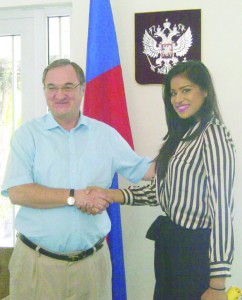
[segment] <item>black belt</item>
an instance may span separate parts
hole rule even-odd
[[[20,233],[18,233],[18,236],[21,241],[26,245],[32,249],[44,255],[55,259],[69,261],[78,261],[83,259],[91,255],[102,248],[105,237],[98,241],[93,247],[81,252],[71,255],[55,254],[57,253],[50,252],[40,247],[29,240],[23,235]]]

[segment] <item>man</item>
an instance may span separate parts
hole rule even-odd
[[[69,299],[100,300],[111,300],[111,261],[105,238],[109,231],[111,226],[109,218],[105,210],[109,203],[100,199],[91,198],[84,189],[88,186],[98,186],[106,188],[110,187],[114,173],[118,173],[135,183],[142,179],[149,179],[153,174],[153,169],[148,158],[143,158],[134,153],[121,136],[112,128],[105,124],[87,117],[80,113],[80,108],[85,88],[85,79],[82,69],[76,64],[65,59],[52,62],[43,72],[43,85],[49,113],[42,117],[23,124],[15,133],[11,143],[11,149],[2,190],[2,194],[10,197],[12,203],[21,206],[16,218],[16,227],[19,237],[10,262],[10,299],[57,300]],[[83,207],[88,209],[93,215],[86,214],[79,209]]]

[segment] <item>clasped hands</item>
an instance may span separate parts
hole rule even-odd
[[[111,203],[113,203],[113,201],[111,198],[111,194],[110,190],[98,187],[89,187],[86,189],[82,190],[78,190],[75,192],[75,196],[76,202],[75,204],[82,212],[93,215],[100,214],[105,210],[106,210]]]

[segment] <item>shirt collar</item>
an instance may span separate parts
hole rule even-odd
[[[44,126],[46,130],[50,130],[55,128],[58,127],[62,128],[60,124],[55,120],[51,112],[50,112],[46,115],[45,122]],[[80,113],[80,115],[76,128],[81,127],[79,126],[83,125],[88,127],[88,117],[87,117]]]

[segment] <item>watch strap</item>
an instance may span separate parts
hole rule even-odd
[[[69,195],[70,197],[74,197],[74,191],[75,193],[74,189],[70,189],[70,194]]]

